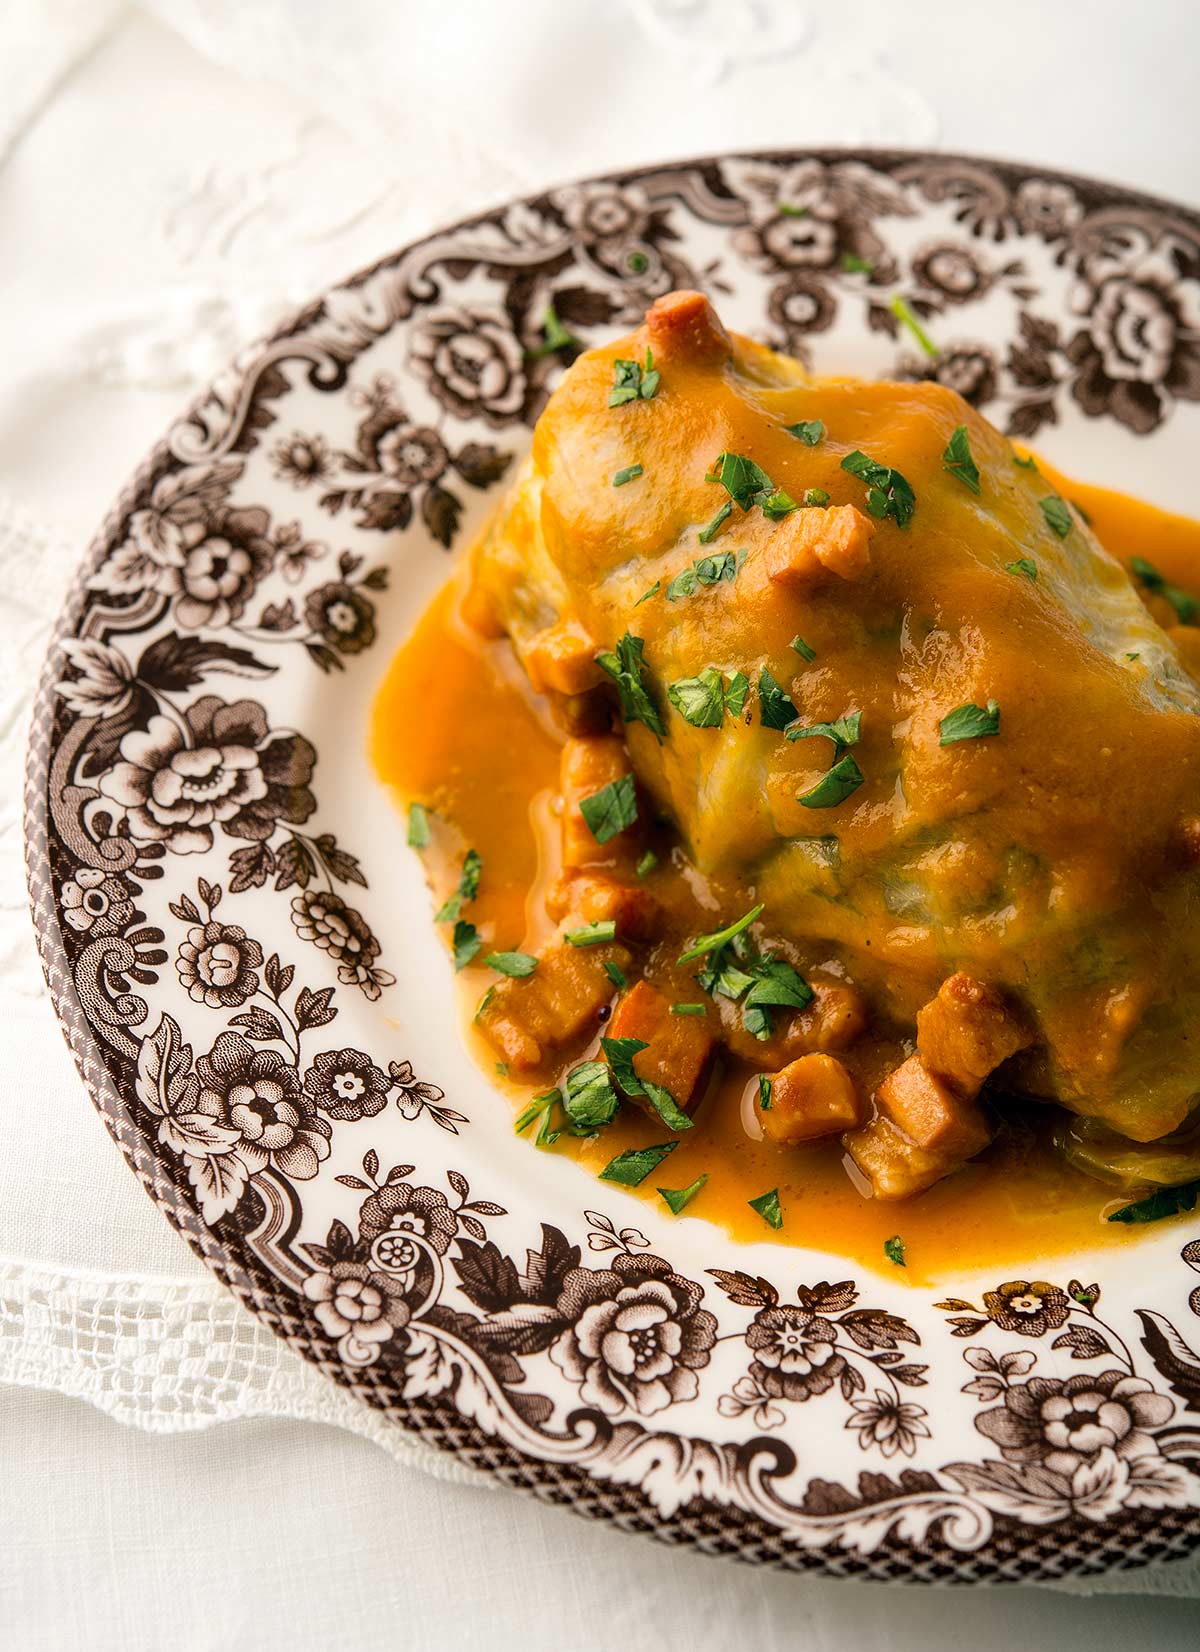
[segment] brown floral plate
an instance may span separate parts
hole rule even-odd
[[[667,288],[707,287],[732,323],[827,370],[939,378],[1066,467],[1186,509],[1200,434],[1200,216],[1108,185],[996,163],[907,152],[714,157],[575,185],[500,209],[402,250],[317,299],[271,339],[248,350],[165,435],[103,524],[65,608],[36,709],[27,773],[30,893],[49,987],[88,1088],[134,1171],[174,1225],[246,1305],[328,1375],[432,1442],[548,1500],[704,1551],[830,1574],[932,1582],[1031,1581],[1141,1564],[1200,1546],[1200,1245],[1173,1225],[1134,1246],[1056,1262],[1052,1280],[963,1277],[932,1291],[881,1274],[850,1281],[838,1256],[769,1244],[739,1246],[706,1222],[661,1213],[514,1138],[509,1113],[460,1047],[448,960],[433,934],[420,868],[365,756],[368,709],[391,654],[496,495],[562,366],[541,330],[547,306],[583,341],[625,329]],[[940,343],[936,356],[913,354],[887,301],[897,291]]]

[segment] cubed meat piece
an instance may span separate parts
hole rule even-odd
[[[541,1066],[548,1056],[598,1024],[599,1010],[610,1002],[615,988],[604,969],[605,962],[615,963],[623,972],[631,966],[630,952],[618,944],[577,948],[566,942],[555,942],[541,950],[536,971],[524,978],[507,977],[498,982],[476,1020],[480,1029],[499,1057],[517,1071],[528,1071]]]
[[[808,507],[791,512],[777,526],[765,548],[765,564],[770,581],[786,586],[807,586],[822,569],[849,581],[858,580],[869,566],[871,541],[877,525],[851,504],[824,508]]]
[[[960,971],[944,980],[937,994],[917,1015],[917,1040],[920,1057],[928,1071],[942,1078],[961,1094],[973,1098],[988,1075],[1007,1058],[1032,1043],[1031,1033],[1020,1018],[1007,1006],[1000,992]]]
[[[857,1169],[870,1182],[875,1198],[887,1201],[907,1198],[925,1190],[960,1166],[962,1161],[916,1146],[889,1118],[879,1115],[860,1128],[848,1132],[843,1138],[843,1145]]]
[[[537,634],[521,648],[521,660],[535,692],[553,691],[562,695],[578,695],[598,686],[605,678],[595,660],[599,646],[577,620],[567,619]]]
[[[657,299],[646,315],[646,333],[656,360],[723,360],[732,355],[732,342],[706,295],[692,289],[668,292]]]
[[[744,1027],[742,1005],[722,999],[723,1040],[735,1054],[764,1068],[780,1067],[808,1053],[838,1053],[849,1048],[867,1028],[867,1013],[863,1001],[855,989],[839,982],[824,982],[808,978],[815,997],[804,1010],[792,1012],[782,1009],[773,1011],[773,1032],[768,1040],[758,1040]]]
[[[681,1109],[691,1112],[702,1096],[715,1044],[708,1017],[672,1015],[669,999],[643,979],[622,996],[611,1018],[606,1037],[639,1039],[648,1046],[634,1057],[634,1069],[640,1078],[651,1080],[669,1091]]]
[[[637,822],[604,843],[598,843],[579,808],[582,800],[599,792],[607,785],[631,773],[631,764],[623,742],[617,735],[602,734],[568,739],[563,747],[560,763],[560,788],[562,799],[562,842],[564,867],[573,868],[629,859],[637,845]]]
[[[575,868],[561,874],[551,885],[546,895],[545,904],[548,915],[557,922],[571,921],[572,925],[610,920],[615,921],[617,936],[622,939],[647,940],[656,932],[662,915],[660,905],[642,886],[626,884],[602,871],[591,871]]]
[[[769,1075],[770,1089],[768,1105],[762,1105],[760,1088],[759,1117],[765,1136],[782,1146],[790,1146],[853,1129],[861,1119],[861,1104],[852,1078],[841,1063],[829,1055],[813,1053],[801,1057],[773,1075]]]
[[[971,1157],[985,1146],[990,1138],[983,1112],[976,1102],[955,1092],[944,1081],[928,1072],[919,1055],[913,1055],[886,1077],[877,1090],[875,1100],[880,1113],[889,1119],[918,1147],[933,1152],[946,1159],[961,1161]]]

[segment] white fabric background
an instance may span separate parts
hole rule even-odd
[[[42,989],[29,932],[20,862],[19,785],[30,689],[70,567],[129,470],[199,383],[292,303],[406,238],[507,194],[615,165],[708,149],[827,142],[942,144],[1090,170],[1186,200],[1200,200],[1200,152],[1193,99],[1200,13],[1160,0],[971,5],[968,0],[861,0],[831,16],[804,0],[462,0],[456,5],[384,0],[5,0],[0,7],[0,946],[0,1645],[23,1648],[398,1647],[652,1648],[667,1639],[707,1652],[743,1637],[757,1648],[1043,1647],[1195,1646],[1195,1604],[1157,1599],[1066,1600],[1038,1590],[958,1599],[760,1575],[634,1541],[472,1482],[329,1390],[238,1310],[145,1200],[85,1099]],[[1194,1568],[1151,1582],[1160,1591],[1199,1592]]]

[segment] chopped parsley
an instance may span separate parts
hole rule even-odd
[[[556,1089],[534,1097],[514,1122],[514,1132],[521,1135],[536,1121],[539,1125],[535,1138],[536,1146],[551,1146],[558,1138],[559,1132],[552,1128],[553,1117],[561,1102],[560,1092]]]
[[[633,1063],[634,1056],[649,1047],[645,1041],[634,1038],[601,1038],[601,1044],[615,1080],[621,1091],[628,1097],[646,1099],[669,1129],[681,1131],[692,1128],[693,1121],[678,1105],[675,1099],[665,1087],[636,1073]]]
[[[795,968],[785,960],[766,955],[754,963],[755,978],[744,999],[744,1020],[748,1030],[761,1039],[770,1035],[770,1017],[750,1013],[775,1008],[803,1009],[814,999],[813,990]]]
[[[799,508],[797,502],[781,488],[776,488],[769,496],[761,501],[762,510],[769,520],[778,521],[788,514]]]
[[[680,597],[694,595],[698,587],[698,578],[694,567],[688,567],[683,570],[671,580],[666,589],[666,597],[668,601],[674,602]]]
[[[761,723],[764,727],[782,731],[797,719],[798,713],[796,707],[767,668],[763,667],[760,672],[758,687]]]
[[[823,421],[817,420],[802,421],[784,428],[806,446],[813,447],[818,445],[825,435],[825,427]]]
[[[473,1023],[478,1024],[482,1016],[496,995],[496,984],[490,985],[480,999],[473,1018]]]
[[[807,216],[809,211],[807,206],[778,201],[776,205],[776,211],[780,216],[792,218],[802,218]]]
[[[660,381],[660,373],[653,366],[652,352],[647,349],[644,367],[635,361],[619,359],[614,361],[614,383],[609,393],[608,406],[612,408],[640,399],[649,400],[657,393]]]
[[[522,1135],[546,1108],[547,1102],[545,1096],[538,1096],[529,1102],[525,1108],[519,1113],[514,1122],[514,1132]]]
[[[1129,566],[1131,571],[1143,587],[1162,596],[1173,608],[1181,624],[1194,624],[1200,611],[1200,602],[1186,592],[1169,583],[1155,567],[1143,558],[1135,556],[1130,558]]]
[[[762,1111],[771,1111],[773,1082],[766,1074],[759,1074],[757,1078],[758,1098],[759,1106]]]
[[[565,938],[570,945],[579,948],[602,944],[613,941],[616,934],[616,920],[609,920],[597,920],[565,932]]]
[[[828,505],[832,496],[826,491],[818,487],[813,487],[806,490],[803,501],[804,505],[812,507]]]
[[[748,1201],[749,1207],[757,1212],[770,1227],[776,1230],[782,1228],[783,1218],[779,1198],[778,1189],[774,1188],[768,1192]]]
[[[874,261],[849,252],[841,254],[840,267],[845,273],[859,273],[874,274]]]
[[[738,569],[737,558],[731,550],[703,557],[681,572],[668,585],[666,593],[668,600],[673,601],[679,597],[693,595],[700,586],[708,587],[723,582],[732,582],[736,577]]]
[[[719,727],[724,717],[724,686],[721,674],[710,666],[694,677],[681,679],[668,687],[668,699],[687,723],[695,727]]]
[[[644,467],[639,463],[634,463],[619,470],[614,474],[612,483],[613,487],[619,487],[644,475]]]
[[[896,293],[892,297],[888,306],[896,319],[911,333],[921,350],[926,356],[937,357],[939,349],[929,336],[911,307],[901,294]]]
[[[1065,538],[1072,525],[1072,519],[1069,506],[1061,498],[1051,495],[1040,500],[1039,505],[1046,523],[1059,538]]]
[[[545,307],[542,317],[542,327],[543,343],[525,353],[528,359],[535,360],[566,350],[577,350],[582,348],[581,342],[564,326],[552,302]]]
[[[646,590],[635,602],[634,607],[639,606],[650,599],[658,593],[661,587],[661,580],[656,580],[651,587]]]
[[[940,745],[944,747],[960,741],[998,735],[1000,720],[1000,710],[996,701],[990,699],[985,709],[969,702],[954,709],[939,721]]]
[[[736,504],[745,512],[775,491],[775,485],[771,479],[755,462],[744,455],[723,451],[714,462],[713,469],[705,478],[720,483]]]
[[[615,652],[604,652],[596,656],[597,662],[617,685],[622,719],[627,724],[640,721],[661,739],[666,731],[661,714],[651,695],[646,676],[643,639],[627,632],[617,643]]]
[[[895,1235],[884,1241],[883,1249],[886,1256],[895,1266],[906,1267],[905,1254],[905,1249],[903,1241],[899,1235]]]
[[[708,1177],[706,1173],[701,1175],[686,1188],[677,1190],[659,1187],[657,1191],[674,1215],[679,1215],[695,1196],[706,1184]]]
[[[638,817],[635,783],[632,774],[626,774],[607,784],[597,792],[581,799],[578,808],[597,844],[604,844],[632,825]]]
[[[789,741],[818,736],[827,737],[834,743],[835,755],[840,755],[843,750],[858,743],[860,738],[862,713],[854,710],[833,722],[823,722],[803,727],[790,727],[785,734]]]
[[[435,915],[435,922],[453,922],[457,920],[464,904],[474,899],[478,892],[482,863],[481,856],[472,848],[465,855],[458,887],[447,899]]]
[[[873,460],[858,449],[841,460],[841,468],[865,483],[868,489],[866,502],[868,513],[880,520],[890,515],[902,529],[911,521],[916,505],[915,493],[907,480],[899,471]]]
[[[1036,563],[1031,558],[1023,557],[1006,564],[1006,571],[1015,575],[1021,575],[1032,582],[1036,583],[1038,579],[1038,572]]]
[[[711,952],[721,947],[746,930],[759,917],[763,910],[763,904],[759,903],[738,919],[723,929],[697,938],[680,956],[677,961],[680,966]]]
[[[564,1109],[571,1124],[573,1134],[582,1135],[594,1134],[611,1122],[619,1109],[620,1099],[613,1086],[611,1070],[604,1062],[590,1061],[581,1064],[566,1075]]]
[[[430,832],[427,812],[424,806],[417,802],[411,802],[408,807],[407,826],[407,845],[418,850],[426,848],[430,841]]]
[[[693,1002],[672,1003],[669,1013],[676,1016],[691,1017],[707,1016],[707,1008],[703,1003]]]
[[[624,990],[628,984],[627,978],[619,966],[614,962],[610,960],[604,962],[603,969],[610,982],[619,990]]]
[[[801,658],[810,663],[816,659],[816,651],[798,635],[792,639],[790,646]]]
[[[963,423],[955,429],[943,453],[943,469],[954,476],[976,494],[980,494],[980,473],[970,449],[967,426]]]
[[[1195,1180],[1178,1186],[1158,1189],[1143,1199],[1120,1208],[1108,1216],[1107,1221],[1131,1224],[1144,1224],[1194,1210],[1200,1193],[1200,1180]]]
[[[798,795],[797,801],[804,807],[813,809],[837,807],[863,784],[864,777],[853,756],[847,753],[829,769],[809,791]]]
[[[627,1186],[638,1186],[679,1144],[678,1139],[669,1142],[625,1151],[612,1160],[599,1174],[599,1179]]]
[[[701,530],[698,536],[699,542],[706,545],[710,543],[731,513],[733,505],[731,500],[726,500],[705,528]]]
[[[635,869],[635,875],[640,879],[646,877],[658,865],[658,858],[654,851],[648,849],[640,858]]]
[[[644,273],[648,269],[649,260],[643,252],[635,250],[630,253],[627,258],[627,266],[633,273],[638,274]]]
[[[1038,466],[1035,457],[1031,454],[1023,457],[1014,452],[1014,462],[1018,467],[1036,472],[1038,471]]]
[[[740,716],[745,705],[749,690],[749,680],[745,672],[738,670],[732,677],[725,689],[725,705],[731,716],[736,717]]]
[[[484,960],[487,966],[503,976],[522,978],[531,975],[537,967],[539,961],[536,956],[519,951],[490,953]]]
[[[452,936],[453,959],[456,971],[463,969],[481,950],[482,940],[475,925],[459,919],[455,924]]]

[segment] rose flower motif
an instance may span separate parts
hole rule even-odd
[[[1081,1374],[1066,1379],[1038,1377],[1006,1389],[1003,1405],[983,1412],[976,1419],[976,1428],[997,1445],[1006,1460],[1018,1464],[1041,1463],[1046,1469],[1069,1478],[1106,1448],[1124,1460],[1154,1454],[1159,1448],[1150,1430],[1166,1423],[1174,1413],[1174,1401],[1154,1391],[1146,1380],[1113,1369],[1096,1376]]]
[[[895,377],[910,382],[930,380],[953,390],[974,406],[981,406],[996,396],[997,376],[995,357],[985,345],[959,344],[943,348],[935,358],[906,356],[899,362]]]
[[[572,1269],[566,1274],[557,1307],[571,1324],[550,1349],[550,1358],[579,1387],[582,1399],[614,1417],[628,1408],[648,1417],[673,1404],[695,1398],[700,1384],[696,1371],[708,1363],[716,1334],[716,1317],[699,1306],[702,1288],[674,1273],[662,1258],[643,1254],[618,1256],[609,1270]]]
[[[91,934],[97,937],[119,934],[133,919],[134,908],[129,889],[120,878],[92,867],[80,867],[72,878],[62,885],[60,896],[63,915],[67,923],[78,932]]]
[[[985,263],[975,250],[961,243],[949,242],[923,247],[913,256],[912,269],[916,280],[924,287],[937,293],[950,303],[967,303],[983,297],[991,287],[993,278]]]
[[[310,594],[305,603],[305,617],[309,628],[342,654],[358,654],[375,640],[374,606],[362,593],[344,582],[338,581],[321,586]]]
[[[1074,308],[1087,318],[1087,328],[1076,333],[1066,346],[1066,358],[1076,370],[1070,393],[1087,414],[1094,417],[1107,412],[1136,433],[1145,435],[1161,422],[1172,398],[1200,401],[1200,282],[1180,279],[1166,260],[1148,257],[1127,266],[1115,266],[1111,260],[1093,270],[1074,300]]]
[[[304,1091],[317,1108],[334,1119],[352,1121],[377,1115],[384,1107],[391,1088],[391,1080],[364,1052],[348,1049],[319,1053],[304,1079]]]
[[[457,1231],[457,1219],[444,1194],[436,1189],[401,1182],[378,1189],[364,1200],[359,1215],[360,1237],[369,1242],[394,1231],[398,1236],[410,1234],[423,1239],[440,1255],[444,1255]]]
[[[585,242],[620,240],[629,242],[642,240],[646,234],[649,216],[643,193],[630,187],[619,188],[608,183],[585,183],[556,191],[552,198],[569,226]]]
[[[775,284],[768,297],[768,315],[785,334],[788,348],[795,349],[797,340],[806,335],[825,331],[831,326],[835,315],[835,305],[828,288],[822,278],[802,273],[796,273]]]
[[[211,1008],[239,1006],[258,990],[259,978],[256,972],[263,960],[262,947],[239,926],[210,921],[190,928],[176,955],[176,969],[180,980],[192,1000]]]
[[[219,1035],[211,1051],[196,1060],[196,1073],[200,1081],[199,1111],[225,1120],[242,1134],[236,1150],[252,1174],[270,1165],[286,1176],[307,1181],[316,1175],[321,1161],[328,1157],[331,1126],[313,1112],[302,1093],[298,1074],[277,1051],[256,1048],[240,1034],[228,1031]]]
[[[1022,228],[1050,240],[1062,237],[1081,220],[1083,210],[1075,191],[1065,184],[1039,179],[1030,178],[1019,185],[1014,198],[1015,215]]]
[[[274,549],[267,535],[271,519],[263,508],[223,510],[206,520],[190,523],[182,530],[185,548],[173,614],[183,629],[218,628],[240,618],[254,589],[273,563]]]
[[[457,418],[481,417],[494,426],[505,425],[521,412],[527,387],[521,349],[503,315],[475,307],[433,311],[415,328],[410,349],[410,363],[433,397]]]
[[[408,1324],[409,1309],[395,1282],[386,1275],[372,1270],[362,1263],[344,1261],[333,1264],[328,1272],[311,1274],[304,1282],[304,1294],[315,1303],[315,1317],[329,1335],[336,1338],[349,1334],[360,1343],[384,1343],[391,1339],[396,1329]]]
[[[364,422],[360,430],[360,443],[370,442],[379,469],[407,488],[437,481],[444,473],[449,462],[447,449],[436,430],[426,427],[414,427],[384,408]]]
[[[984,1293],[983,1302],[988,1318],[1002,1329],[1036,1337],[1042,1336],[1049,1330],[1060,1328],[1066,1321],[1071,1310],[1070,1300],[1060,1288],[1044,1281],[1015,1280],[1002,1284],[994,1291]]]
[[[98,781],[100,792],[124,811],[133,839],[163,843],[176,854],[203,853],[212,847],[214,824],[231,836],[261,840],[271,836],[279,819],[299,824],[315,810],[315,799],[307,786],[317,756],[313,747],[299,735],[271,735],[262,706],[246,700],[227,705],[214,696],[204,696],[185,711],[186,731],[166,716],[153,715],[146,730],[132,730],[120,741],[120,761]]]
[[[272,469],[279,479],[290,481],[296,488],[306,488],[313,484],[327,481],[332,474],[333,468],[329,446],[323,437],[294,432],[291,436],[275,445],[271,452]]]
[[[781,1306],[759,1310],[746,1333],[746,1341],[754,1356],[751,1373],[763,1391],[775,1398],[803,1401],[830,1389],[846,1368],[846,1359],[835,1347],[836,1331],[830,1322],[799,1307]]]

